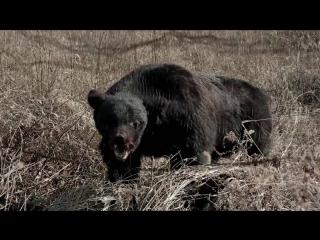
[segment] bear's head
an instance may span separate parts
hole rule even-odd
[[[88,97],[88,103],[94,110],[94,119],[96,128],[108,144],[107,144],[111,151],[113,151],[117,159],[124,162],[132,152],[134,152],[139,145],[142,136],[147,124],[147,112],[141,100],[138,98],[129,94],[122,93],[118,93],[115,95],[108,95],[97,90],[90,90]]]

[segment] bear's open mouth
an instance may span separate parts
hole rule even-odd
[[[129,155],[130,151],[130,149],[125,145],[114,145],[114,151],[116,158],[122,161],[125,161]]]

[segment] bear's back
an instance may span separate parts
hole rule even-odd
[[[126,75],[108,89],[106,93],[112,95],[113,95],[119,92],[123,92],[134,95],[141,99],[143,101],[147,108],[160,109],[166,109],[166,111],[176,115],[177,117],[182,116],[186,116],[196,111],[196,110],[201,104],[204,95],[207,95],[208,90],[205,86],[202,81],[196,80],[191,72],[180,66],[173,64],[149,64],[138,68]]]

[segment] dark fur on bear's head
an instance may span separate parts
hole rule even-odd
[[[107,142],[110,148],[115,154],[116,158],[121,161],[125,161],[131,152],[132,154],[138,145],[139,146],[142,135],[147,123],[147,112],[141,100],[128,94],[119,93],[115,95],[106,95],[106,94],[96,90],[91,90],[88,95],[88,101],[90,105],[94,110],[94,118],[96,127],[99,132]]]
[[[175,169],[181,165],[181,159],[183,159],[197,157],[198,163],[209,164],[213,158],[217,157],[216,151],[221,152],[228,152],[233,151],[234,144],[225,141],[224,137],[232,130],[238,138],[244,137],[243,130],[243,121],[251,120],[244,125],[247,130],[255,130],[251,136],[255,143],[248,151],[250,155],[256,153],[266,153],[269,137],[272,127],[269,99],[263,91],[242,80],[191,71],[174,64],[152,64],[139,67],[125,76],[113,85],[104,93],[97,90],[91,90],[88,95],[88,102],[94,110],[94,116],[96,127],[102,136],[100,147],[104,162],[108,165],[108,176],[110,181],[114,181],[120,176],[126,178],[135,178],[139,171],[142,156],[152,156],[157,157],[175,155],[179,152],[180,159],[171,158],[171,168]]]

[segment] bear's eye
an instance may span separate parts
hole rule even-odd
[[[131,126],[136,129],[138,127],[139,123],[137,121],[135,122],[130,123]]]

